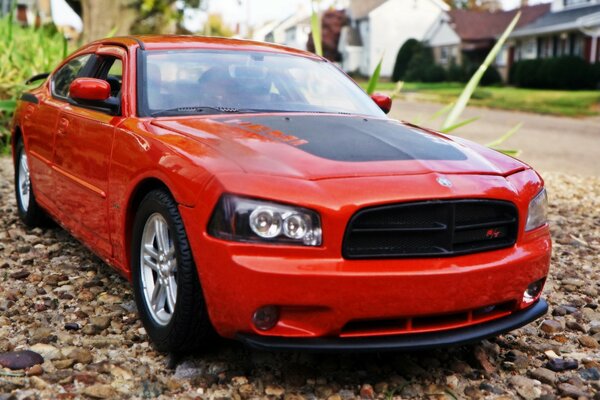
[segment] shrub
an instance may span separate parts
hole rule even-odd
[[[421,80],[424,82],[442,82],[446,80],[447,74],[445,69],[441,66],[434,64],[429,64],[422,72]]]
[[[521,87],[549,89],[565,89],[569,90],[586,89],[592,89],[597,87],[599,79],[596,78],[595,67],[579,57],[573,56],[565,56],[556,58],[529,60],[522,60],[515,63],[511,69],[511,83]]]
[[[500,74],[497,69],[493,66],[489,66],[485,73],[484,74],[480,82],[481,86],[489,86],[498,85],[502,84],[502,78]],[[475,70],[473,70],[474,74]]]
[[[469,77],[466,70],[463,66],[457,65],[453,59],[448,67],[447,74],[447,80],[451,82],[466,82]]]
[[[408,64],[405,75],[404,75],[403,79],[409,81],[426,81],[426,74],[430,71],[432,71],[432,67],[435,66],[435,62],[433,56],[431,48],[425,47],[421,47],[419,51],[413,56]],[[436,73],[434,72],[432,75]]]
[[[422,50],[422,44],[415,39],[409,39],[402,45],[398,52],[392,76],[392,80],[395,82],[399,81],[405,78],[408,66],[413,57]]]

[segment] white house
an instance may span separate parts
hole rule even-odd
[[[441,0],[351,0],[347,13],[350,21],[349,25],[343,29],[338,48],[343,58],[342,67],[346,72],[358,72],[364,75],[371,75],[383,55],[383,61],[381,75],[385,77],[391,76],[398,51],[405,41],[412,38],[422,41],[431,26],[442,14],[450,8]]]
[[[252,36],[256,40],[271,42],[305,50],[311,30],[310,21],[310,11],[304,7],[299,7],[295,12],[283,20],[271,26],[267,27],[271,29],[261,29]]]

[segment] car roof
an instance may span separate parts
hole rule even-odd
[[[164,50],[187,49],[224,50],[245,51],[264,51],[315,58],[321,58],[314,54],[306,51],[275,44],[248,40],[216,37],[210,37],[190,35],[132,35],[130,36],[117,37],[102,39],[93,43],[98,44],[115,44],[127,47],[139,47],[145,50]]]

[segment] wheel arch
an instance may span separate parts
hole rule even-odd
[[[16,163],[16,146],[18,142],[19,139],[23,140],[23,133],[21,128],[19,125],[15,125],[12,132],[10,140],[11,147],[13,160],[13,163]]]
[[[131,246],[133,231],[133,226],[135,219],[136,213],[142,201],[147,194],[154,190],[162,189],[167,192],[175,199],[173,192],[163,180],[155,177],[146,177],[136,184],[129,196],[126,204],[125,217],[125,222],[124,226],[125,230],[125,241],[124,245],[125,257],[128,273],[130,276],[131,272],[130,259],[131,261]]]

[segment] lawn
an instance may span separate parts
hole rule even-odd
[[[469,105],[484,107],[563,116],[576,117],[595,115],[600,115],[600,91],[570,91],[527,89],[508,87],[481,87],[476,90]],[[418,99],[444,103],[452,102],[458,97],[464,85],[460,83],[420,83],[406,82],[403,88],[402,93],[416,93]],[[391,82],[381,82],[378,86],[379,91],[392,91],[396,85]],[[366,82],[359,82],[362,87],[366,87]]]

